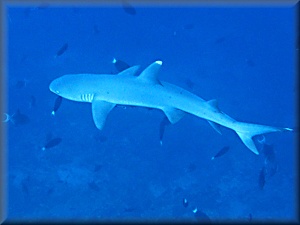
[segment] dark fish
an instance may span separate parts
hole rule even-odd
[[[43,150],[54,147],[61,143],[62,139],[60,138],[56,138],[52,139],[46,143],[46,145],[41,149]]]
[[[167,117],[164,117],[160,124],[159,136],[160,140],[160,144],[162,145],[162,140],[164,135],[165,127],[170,124],[171,124],[168,119]]]
[[[203,212],[199,211],[197,208],[193,210],[195,218],[196,218],[199,223],[211,223],[211,221],[209,217]]]
[[[118,60],[114,58],[112,62],[115,66],[119,73],[120,72],[121,72],[129,68],[130,66],[125,62],[121,60]]]
[[[122,7],[124,11],[128,14],[132,15],[136,15],[136,11],[134,7],[126,1],[122,1]]]
[[[19,125],[23,125],[29,123],[29,121],[30,121],[28,116],[24,114],[21,113],[19,109],[14,114],[10,116],[9,114],[4,113],[4,114],[6,118],[1,122],[7,122],[11,121],[14,125],[18,126]]]
[[[28,178],[23,180],[22,179],[21,185],[22,191],[25,195],[29,195],[28,182]]]
[[[32,13],[39,10],[43,10],[48,8],[49,6],[49,4],[45,3],[44,3],[40,4],[41,5],[35,7],[27,8],[24,10],[24,13],[26,17],[30,15]]]
[[[126,206],[124,209],[124,212],[128,213],[136,211],[135,210],[135,208],[134,207],[130,207]]]
[[[225,37],[221,37],[215,40],[215,44],[219,44],[224,42],[226,40]]]
[[[96,165],[95,166],[93,172],[98,172],[102,169],[102,165],[100,164]]]
[[[248,66],[252,67],[256,66],[255,65],[254,61],[250,59],[246,59],[246,62]]]
[[[190,89],[194,89],[193,88],[195,84],[189,79],[186,79],[185,82],[185,83]]]
[[[68,48],[68,44],[66,42],[57,52],[55,56],[56,57],[57,57],[63,54]]]
[[[62,100],[62,97],[60,96],[58,96],[55,101],[54,107],[52,113],[53,117],[54,116],[56,112],[59,108],[61,104]]]
[[[268,144],[264,143],[262,151],[265,158],[264,163],[265,173],[266,179],[268,179],[275,175],[278,169],[278,166],[275,153],[273,146],[273,145]]]
[[[183,26],[184,29],[189,30],[193,29],[195,27],[194,24],[190,23],[191,24],[187,24]]]
[[[36,103],[36,99],[32,94],[30,97],[29,108],[31,108],[35,107]]]
[[[266,173],[265,168],[264,166],[260,171],[259,176],[258,184],[260,189],[262,190],[264,188],[265,182],[266,181],[265,178]]]
[[[275,153],[273,146],[273,145],[268,144],[264,143],[262,151],[265,158],[265,161],[270,162],[275,162],[276,158]]]
[[[211,158],[211,160],[213,160],[218,157],[222,156],[228,152],[229,148],[229,146],[225,146],[227,147],[223,147],[216,155]]]
[[[25,80],[18,80],[15,85],[16,88],[19,89],[25,88],[27,84],[27,80],[23,79]]]
[[[186,172],[190,172],[189,173],[194,171],[198,168],[197,167],[195,163],[190,163],[187,168],[186,171]]]
[[[98,132],[97,133],[96,132],[94,136],[93,134],[93,139],[98,142],[101,143],[103,143],[107,141],[109,139],[107,137],[102,134]]]
[[[48,187],[47,194],[47,195],[51,195],[54,191],[54,187],[50,187],[49,189]]]
[[[248,222],[251,222],[252,220],[252,216],[251,212],[248,216]]]
[[[96,183],[94,182],[96,181],[93,181],[88,183],[89,188],[93,190],[98,192],[99,190],[100,192],[100,189]]]
[[[106,142],[108,138],[105,136],[101,135],[99,138],[99,141],[103,143],[104,142]]]
[[[184,198],[183,201],[183,206],[186,208],[188,206],[188,202],[186,198]]]
[[[93,28],[93,34],[98,34],[100,31],[97,25],[94,25]]]
[[[272,163],[268,164],[265,164],[265,171],[266,179],[270,179],[271,177],[275,175],[278,170],[278,164],[276,163]]]

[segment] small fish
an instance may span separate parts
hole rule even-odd
[[[116,59],[114,57],[112,62],[115,66],[119,73],[120,72],[121,72],[129,68],[130,66],[125,62],[121,60],[118,60]]]
[[[222,156],[228,152],[229,148],[229,146],[225,146],[227,147],[223,147],[216,155],[211,158],[211,160],[213,160],[218,157]]]
[[[264,162],[265,172],[266,179],[270,179],[271,177],[275,175],[278,170],[278,164],[276,158],[275,152],[273,148],[273,145],[265,144],[264,143],[263,150],[264,156],[265,158]]]
[[[267,180],[276,174],[276,173],[278,169],[278,164],[276,158],[276,156],[273,145],[271,144],[267,144],[265,139],[264,136],[262,140],[259,140],[258,138],[258,142],[263,145],[260,151],[263,153],[264,159],[264,163],[265,179]]]
[[[100,189],[96,183],[94,182],[96,181],[93,181],[88,183],[89,188],[93,190],[98,192]]]
[[[129,213],[136,211],[135,210],[135,208],[134,207],[130,207],[126,206],[124,209],[124,212]]]
[[[66,42],[57,52],[55,56],[55,58],[62,55],[68,48],[68,44]]]
[[[28,116],[24,114],[21,113],[19,109],[12,115],[10,115],[6,113],[4,113],[5,119],[1,121],[5,123],[11,121],[14,125],[19,126],[17,125],[22,125],[26,124],[30,121]]]
[[[266,173],[265,168],[264,166],[260,171],[259,176],[258,184],[260,189],[262,190],[264,187],[266,181],[265,178]]]
[[[42,148],[43,151],[50,148],[54,147],[61,143],[62,139],[60,138],[56,138],[52,139],[46,143],[47,144],[43,147]]]
[[[27,80],[25,79],[21,80],[18,80],[15,85],[15,86],[17,89],[21,89],[25,88],[27,84]]]
[[[183,206],[186,208],[188,206],[188,202],[186,198],[184,198],[183,201]]]
[[[197,168],[196,164],[191,162],[188,166],[185,171],[186,172],[190,173],[195,171]]]
[[[93,172],[98,172],[102,169],[102,165],[100,164],[96,164],[98,165],[95,165]]]
[[[251,212],[250,214],[249,212],[248,218],[248,222],[251,222],[253,217],[252,216]]]
[[[54,117],[56,112],[59,108],[60,108],[62,100],[62,97],[60,96],[58,96],[55,101],[54,107],[52,113],[51,113]]]
[[[223,43],[226,39],[225,37],[221,37],[215,40],[215,44],[219,44]]]
[[[122,1],[122,7],[124,11],[128,14],[132,15],[136,15],[136,11],[134,7],[126,1]]]
[[[183,29],[188,30],[190,30],[194,28],[195,27],[194,24],[190,23],[191,24],[187,24],[183,26]]]
[[[164,135],[165,127],[170,124],[170,123],[167,117],[164,117],[160,124],[159,137],[160,141],[160,145],[162,145],[162,140]]]
[[[26,17],[30,15],[32,13],[39,10],[43,10],[48,8],[50,6],[46,3],[44,3],[40,4],[41,5],[35,7],[27,8],[24,10],[24,14]]]
[[[54,191],[54,187],[49,187],[47,191],[47,195],[51,195]]]
[[[195,84],[189,79],[187,79],[186,78],[185,83],[188,87],[188,88],[193,89]]]
[[[22,191],[24,194],[25,195],[29,195],[29,188],[28,190],[29,182],[29,177],[27,177],[27,178],[22,180],[21,185]]]
[[[245,60],[248,66],[250,67],[254,67],[255,65],[254,61],[250,59],[247,59]]]
[[[98,34],[100,31],[97,25],[94,25],[93,28],[93,34]]]
[[[211,221],[209,217],[203,212],[199,211],[196,207],[193,211],[195,217],[199,223],[211,223]]]
[[[35,107],[36,103],[36,99],[32,94],[30,97],[29,108],[31,108]]]
[[[273,150],[273,145],[267,144],[266,143],[263,145],[263,149],[262,149],[265,159],[265,163],[271,163],[275,162],[276,158],[274,148]]]

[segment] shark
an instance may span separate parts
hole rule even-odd
[[[49,86],[50,91],[66,99],[79,102],[86,102],[91,103],[93,120],[96,126],[99,130],[103,129],[108,115],[113,108],[117,105],[126,105],[153,108],[162,110],[172,125],[175,124],[187,114],[191,114],[197,117],[207,120],[212,127],[219,133],[222,134],[220,129],[221,125],[235,131],[245,145],[255,154],[259,154],[253,139],[254,136],[272,132],[293,131],[291,128],[284,128],[237,121],[219,109],[217,100],[213,99],[207,101],[196,95],[180,87],[158,79],[159,72],[162,65],[162,60],[156,60],[137,75],[140,65],[132,66],[121,72],[116,75],[108,74],[92,74],[88,73],[74,74],[67,74],[53,80]]]

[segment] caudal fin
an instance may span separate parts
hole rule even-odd
[[[293,129],[287,128],[281,128],[268,126],[255,124],[239,122],[236,125],[236,127],[234,129],[241,139],[244,144],[254,153],[258,155],[259,153],[252,138],[257,135],[259,135],[267,133],[276,132],[289,131],[293,131]]]

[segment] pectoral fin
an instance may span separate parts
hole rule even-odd
[[[101,130],[103,129],[107,116],[111,110],[115,107],[116,104],[110,103],[105,101],[97,100],[93,100],[92,103],[92,113],[94,122],[97,128]]]

